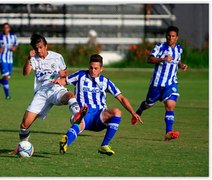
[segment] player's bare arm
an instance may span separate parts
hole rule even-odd
[[[56,84],[60,84],[58,85],[63,86],[67,85],[67,82],[65,76],[64,78],[58,78],[53,80],[52,82]]]
[[[29,53],[28,59],[25,64],[23,70],[23,75],[25,76],[29,75],[32,69],[32,67],[30,63],[30,59],[34,56],[35,56],[36,52],[33,50],[32,49]]]
[[[120,93],[117,97],[116,95],[116,99],[120,100],[119,101],[126,110],[131,113],[132,117],[133,117],[137,120],[139,120],[143,125],[143,122],[140,117],[140,116],[136,114],[131,105],[129,101],[126,97],[121,94]]]
[[[183,69],[181,70],[186,71],[188,69],[188,65],[187,64],[183,64],[180,60],[179,63],[180,64],[178,64],[180,69]]]
[[[0,49],[0,53],[2,53],[4,51],[4,47],[1,47]]]
[[[17,48],[17,46],[13,46],[10,48],[11,49],[9,50],[14,52]]]
[[[166,61],[167,62],[171,62],[172,58],[172,56],[170,55],[168,55],[163,58],[157,58],[153,56],[149,56],[147,60],[148,63],[155,64],[160,63]]]
[[[65,77],[69,75],[70,73],[68,69],[63,69],[65,70],[61,70],[57,73],[59,73],[60,77]]]

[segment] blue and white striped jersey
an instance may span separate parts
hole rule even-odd
[[[121,93],[119,89],[107,78],[102,75],[96,78],[92,78],[89,74],[89,70],[81,70],[71,75],[66,78],[68,84],[71,84],[75,86],[75,94],[80,107],[81,107],[85,104],[87,104],[90,110],[91,109],[93,108],[98,109],[107,108],[106,101],[106,93],[108,92],[112,94],[115,97]]]
[[[16,36],[12,33],[7,34],[9,35],[4,35],[2,32],[0,35],[0,47],[3,47],[4,49],[4,51],[0,54],[1,56],[0,61],[4,63],[13,63],[13,51],[10,51],[10,50],[12,46],[16,46],[18,45]]]
[[[163,58],[168,55],[170,55],[172,56],[172,60],[171,62],[167,62],[165,61],[155,65],[154,73],[153,74],[150,84],[156,87],[158,86],[165,87],[177,82],[177,78],[178,64],[181,59],[181,55],[183,51],[181,46],[177,44],[174,48],[171,48],[165,41],[164,43],[160,43],[156,45],[150,54],[151,55],[157,58]]]

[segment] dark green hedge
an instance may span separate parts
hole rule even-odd
[[[63,45],[48,45],[49,49],[57,52],[62,54],[68,66],[81,67],[87,67],[87,63],[89,58],[92,53],[98,53],[102,50],[100,46],[90,46],[81,44],[77,44],[72,48],[67,47]],[[109,65],[109,67],[114,67],[123,68],[127,67],[134,68],[132,67],[141,68],[152,67],[152,65],[146,62],[148,56],[150,52],[154,47],[155,43],[148,43],[146,42],[141,44],[128,46],[129,48],[124,59],[122,61],[115,63]],[[208,48],[201,49],[193,49],[188,46],[184,41],[180,42],[183,47],[184,51],[182,57],[182,61],[187,64],[192,68],[208,68],[209,64],[209,52]],[[29,45],[20,44],[14,54],[14,67],[22,67],[24,64],[28,56],[28,54],[31,48]]]

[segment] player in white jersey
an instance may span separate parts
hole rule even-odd
[[[155,64],[154,72],[152,78],[150,82],[150,86],[147,95],[146,100],[142,102],[137,111],[135,112],[139,115],[141,115],[143,111],[151,107],[158,101],[163,101],[165,106],[165,112],[166,134],[164,137],[165,140],[169,140],[177,138],[179,135],[179,131],[174,131],[172,126],[174,122],[174,110],[179,95],[178,90],[177,74],[178,68],[182,69],[183,71],[187,70],[188,66],[181,61],[182,47],[177,43],[178,39],[178,32],[179,32],[178,28],[174,26],[167,27],[166,36],[166,42],[160,43],[155,46],[150,55],[148,59],[149,63]],[[131,123],[136,126],[137,120],[132,117]]]
[[[16,49],[18,44],[17,41],[17,39],[14,33],[10,32],[11,30],[11,28],[9,24],[8,23],[4,23],[3,26],[3,33],[0,34],[0,68],[2,76],[2,79],[0,79],[0,84],[3,86],[5,95],[5,99],[9,100],[10,99],[11,99],[9,88],[9,77],[10,77],[12,73],[13,59],[13,53]]]
[[[30,136],[30,132],[29,128],[37,118],[44,119],[49,111],[53,105],[69,105],[70,110],[74,116],[75,121],[79,120],[83,118],[87,111],[87,107],[80,108],[73,93],[69,91],[64,87],[54,83],[51,81],[55,78],[65,77],[68,73],[64,60],[61,54],[51,51],[47,51],[47,43],[46,39],[42,36],[38,34],[33,34],[31,38],[31,45],[34,49],[30,51],[28,59],[24,65],[23,74],[25,76],[29,75],[33,69],[35,74],[34,87],[34,96],[32,101],[25,112],[23,119],[20,125],[20,129],[19,136],[21,141],[26,140],[28,141]]]
[[[69,145],[76,139],[78,134],[84,130],[96,131],[100,131],[107,128],[106,133],[100,148],[99,147],[98,152],[103,154],[112,155],[115,153],[111,148],[109,144],[118,129],[121,119],[121,110],[117,108],[112,108],[108,109],[106,102],[106,94],[107,92],[113,95],[122,105],[125,109],[131,113],[132,117],[143,123],[139,116],[135,113],[127,98],[123,96],[119,89],[113,84],[111,80],[99,74],[103,71],[103,65],[102,58],[99,54],[95,54],[90,57],[89,66],[89,70],[81,70],[65,78],[55,80],[55,83],[62,85],[70,84],[75,86],[75,95],[81,108],[86,104],[88,107],[88,112],[80,123],[72,125],[65,135],[63,135],[60,141],[60,149],[61,153],[65,153]]]

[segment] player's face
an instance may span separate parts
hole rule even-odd
[[[89,73],[92,78],[94,78],[98,77],[103,70],[103,66],[102,68],[101,63],[97,62],[91,62],[89,65]]]
[[[7,24],[3,26],[3,32],[6,36],[10,31],[10,26]]]
[[[167,43],[170,45],[168,46],[175,47],[176,44],[178,39],[177,33],[174,31],[170,31],[167,35],[166,37],[167,41]]]
[[[45,45],[42,41],[36,44],[36,48],[34,49],[39,56],[40,57],[44,59],[47,55],[48,54],[47,49],[47,45]]]

